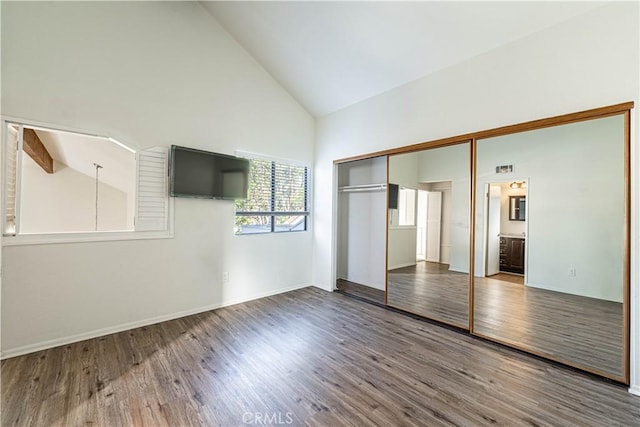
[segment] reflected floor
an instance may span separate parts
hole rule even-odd
[[[422,261],[413,266],[401,268],[388,271],[388,304],[406,311],[457,326],[468,328],[468,296],[469,278],[468,274],[449,271],[449,265],[431,262]]]
[[[536,353],[584,366],[617,376],[622,376],[623,334],[623,309],[620,303],[523,286],[523,276],[501,274],[485,278],[475,278],[475,333],[507,343],[512,343]],[[388,271],[388,304],[406,311],[450,324],[466,327],[468,320],[468,275],[449,271],[448,265],[428,262],[419,262],[417,265]],[[384,302],[384,292],[372,288],[343,281],[343,288],[346,292],[379,302]]]
[[[385,292],[378,289],[342,279],[338,279],[336,285],[337,289],[347,294],[352,295],[372,301],[381,304],[385,304]]]
[[[534,288],[504,280],[504,274],[495,276],[475,279],[475,317],[474,332],[506,342],[516,343],[526,348],[564,360],[590,367],[615,375],[622,375],[623,333],[623,313],[622,304],[614,302]]]

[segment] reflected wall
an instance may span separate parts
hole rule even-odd
[[[625,153],[624,116],[614,116],[485,139],[477,140],[476,182],[474,333],[523,348],[532,352],[607,375],[621,377],[624,371],[624,328],[625,250]],[[525,183],[526,213],[522,235],[509,234],[492,220],[496,213],[491,197],[493,187],[504,182]],[[501,261],[522,255],[523,270],[521,274],[495,269],[495,252]],[[495,173],[504,165],[512,166],[507,174]]]
[[[399,185],[398,209],[389,209],[388,222],[387,302],[390,306],[463,328],[469,328],[469,272],[470,234],[469,230],[470,206],[470,142],[389,156],[388,185]]]

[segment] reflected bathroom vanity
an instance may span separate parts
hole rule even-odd
[[[524,275],[525,267],[525,238],[521,236],[505,234],[501,234],[499,239],[500,247],[499,272],[502,272],[520,274]]]

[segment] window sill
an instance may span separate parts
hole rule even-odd
[[[117,241],[157,239],[164,239],[173,238],[173,230],[166,230],[164,231],[128,231],[106,232],[76,233],[59,233],[37,234],[25,234],[14,236],[2,236],[2,247],[13,246],[54,244]]]

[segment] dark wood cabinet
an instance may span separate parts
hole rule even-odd
[[[521,238],[500,237],[500,271],[522,274],[524,274],[525,260],[525,239]]]

